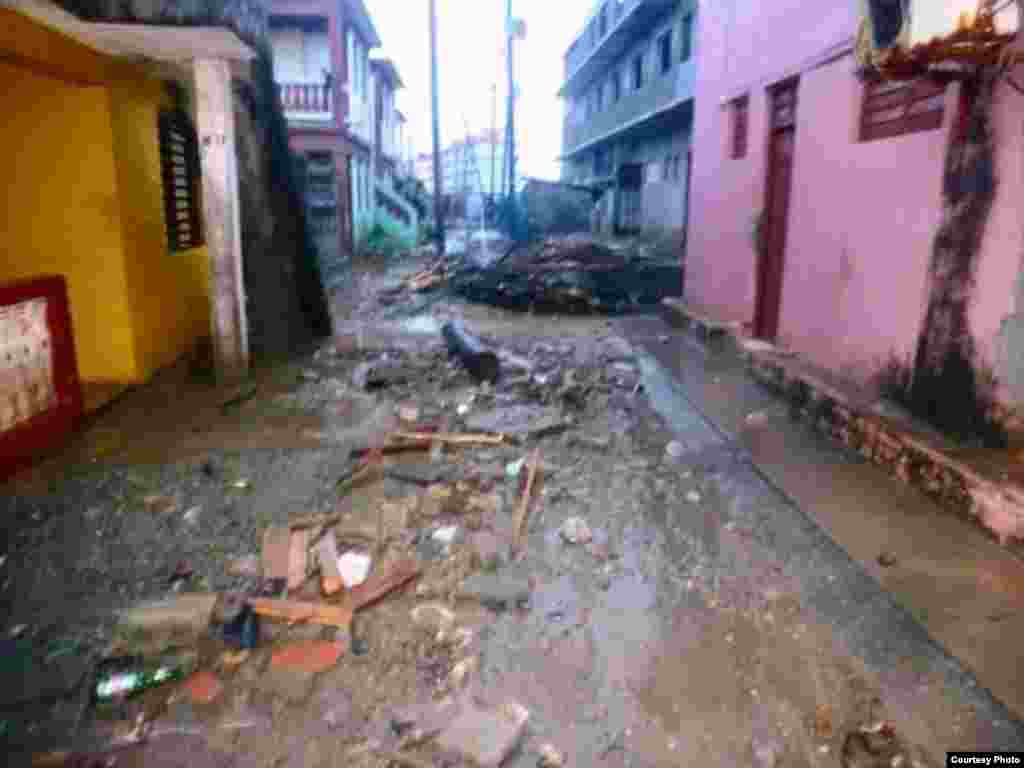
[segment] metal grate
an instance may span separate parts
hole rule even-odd
[[[749,99],[746,95],[732,101],[730,105],[731,119],[731,157],[735,159],[746,157],[747,149]]]
[[[860,138],[862,142],[888,138],[911,133],[941,128],[944,114],[945,86],[927,79],[908,82],[879,81],[866,83],[861,115]]]
[[[200,170],[197,138],[188,116],[181,111],[163,111],[159,117],[159,134],[166,223],[169,249],[173,252],[196,247],[203,243],[199,211],[199,186]]]

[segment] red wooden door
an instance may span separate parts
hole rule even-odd
[[[765,207],[762,223],[762,245],[759,258],[755,320],[755,334],[761,339],[774,340],[778,333],[784,273],[785,251],[795,140],[795,126],[797,83],[793,81],[775,89],[770,93],[771,125]]]

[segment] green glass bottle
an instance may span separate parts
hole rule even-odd
[[[98,668],[93,689],[93,698],[98,703],[110,703],[123,700],[167,683],[184,679],[192,672],[195,666],[195,653],[168,652],[155,659],[147,659],[141,656],[130,656],[108,659],[102,662]]]

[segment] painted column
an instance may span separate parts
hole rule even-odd
[[[197,109],[197,123],[200,151],[204,222],[210,264],[211,326],[216,370],[219,378],[230,379],[244,375],[249,363],[248,329],[242,263],[239,191],[234,114],[229,61],[221,59],[197,59],[194,63]]]

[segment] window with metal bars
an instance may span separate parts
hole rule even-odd
[[[166,223],[169,249],[175,252],[197,247],[203,243],[200,215],[199,185],[200,169],[197,138],[189,117],[181,111],[162,111],[159,116],[159,138]]]
[[[864,89],[860,126],[860,141],[864,142],[888,138],[906,134],[937,129],[941,127],[944,114],[945,86],[927,79],[908,82],[874,81],[866,83]]]
[[[692,13],[683,16],[680,45],[681,51],[681,60],[684,62],[689,61],[692,56],[693,34],[693,25],[694,17]]]
[[[749,110],[749,99],[746,95],[733,100],[730,104],[731,130],[730,143],[730,153],[732,158],[736,159],[745,157],[747,150],[748,116]]]

